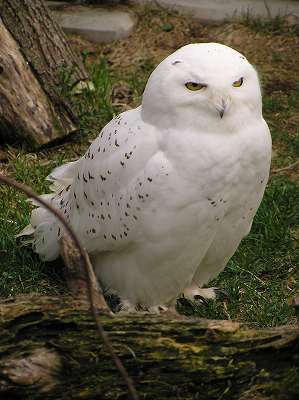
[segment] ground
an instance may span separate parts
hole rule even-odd
[[[8,145],[0,151],[0,170],[8,172],[18,180],[31,186],[40,194],[49,188],[44,179],[55,166],[79,157],[113,115],[138,105],[147,78],[158,62],[184,44],[195,42],[217,41],[233,47],[245,55],[259,70],[263,91],[264,116],[268,123],[273,137],[273,154],[272,171],[264,199],[256,217],[250,235],[244,240],[224,271],[211,285],[225,288],[229,295],[229,299],[216,302],[212,301],[205,307],[183,301],[178,306],[185,313],[212,318],[235,319],[257,326],[270,326],[296,323],[295,311],[291,304],[292,300],[299,292],[298,262],[299,258],[298,244],[299,192],[298,165],[285,170],[278,170],[294,163],[299,154],[299,137],[298,133],[299,113],[298,75],[299,71],[299,44],[298,29],[288,26],[288,21],[282,18],[265,22],[246,16],[240,20],[216,25],[204,26],[191,18],[169,13],[161,8],[135,7],[139,22],[136,31],[127,39],[104,45],[96,45],[73,36],[69,40],[81,53],[93,79],[96,90],[70,99],[80,116],[81,123],[80,132],[62,143],[34,152],[22,144]],[[61,272],[61,261],[45,264],[27,247],[13,237],[29,222],[30,207],[23,195],[10,188],[0,185],[0,296],[10,296],[22,293],[34,292],[52,294],[65,292],[65,286]],[[61,71],[62,82],[61,91],[70,97],[69,78],[70,71]]]

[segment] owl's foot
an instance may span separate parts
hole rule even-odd
[[[122,313],[131,313],[152,314],[164,314],[168,312],[169,308],[163,305],[153,306],[150,307],[138,304],[136,305],[127,300],[121,300],[119,305],[117,309],[117,312]]]
[[[194,301],[195,300],[203,302],[201,303],[207,304],[207,300],[221,300],[226,299],[229,297],[227,292],[224,290],[216,287],[206,288],[200,288],[194,283],[192,283],[189,287],[184,290],[184,297],[190,300]]]

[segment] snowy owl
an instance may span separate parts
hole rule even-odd
[[[202,287],[221,272],[238,247],[240,242],[250,231],[253,218],[262,199],[269,173],[271,153],[271,139],[268,127],[262,116],[262,103],[260,86],[256,71],[243,55],[231,48],[217,43],[188,44],[169,56],[158,65],[149,78],[139,107],[122,113],[109,122],[103,129],[82,158],[55,169],[48,178],[52,183],[52,194],[42,195],[62,212],[73,228],[90,255],[98,279],[103,287],[117,293],[128,309],[135,309],[140,306],[153,310],[173,305],[180,293],[190,298],[212,294]],[[32,235],[33,248],[45,261],[58,258],[63,230],[55,218],[43,208],[37,208],[32,211],[31,224],[21,233]]]

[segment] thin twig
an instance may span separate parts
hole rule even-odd
[[[272,173],[278,173],[289,170],[295,168],[298,164],[299,166],[299,160],[297,160],[297,161],[287,166],[280,168],[272,170]]]
[[[78,238],[72,228],[67,222],[59,211],[53,207],[47,202],[41,198],[28,187],[0,173],[0,181],[10,186],[14,187],[18,190],[26,194],[29,198],[33,198],[38,203],[49,211],[61,222],[69,236],[78,250],[80,254],[86,274],[88,285],[87,284],[88,294],[92,314],[95,321],[98,332],[106,347],[115,365],[126,384],[132,400],[138,400],[138,396],[133,383],[120,359],[116,354],[114,350],[111,342],[101,323],[94,300],[94,292],[92,289],[93,274],[94,274],[92,266],[88,255],[86,251],[82,246]]]

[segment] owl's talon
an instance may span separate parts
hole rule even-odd
[[[202,303],[203,305],[207,306],[208,304],[208,300],[202,296],[197,294],[198,295],[194,295],[194,300],[198,302],[198,301]]]
[[[227,300],[230,298],[230,297],[228,293],[225,289],[219,288],[214,288],[215,296],[216,296],[216,300],[220,301]]]

